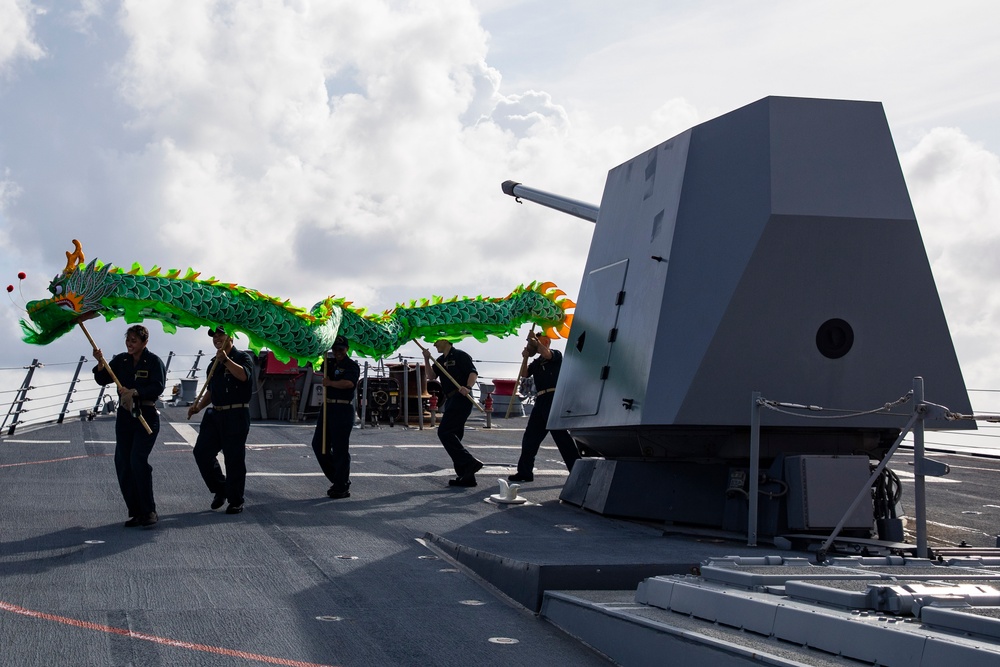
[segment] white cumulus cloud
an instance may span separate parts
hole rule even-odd
[[[35,14],[38,11],[30,0],[0,0],[0,77],[10,74],[20,60],[38,60],[44,56],[44,50],[36,40],[33,27]]]
[[[995,384],[996,368],[1000,367],[1000,347],[996,343],[996,334],[1000,327],[1000,295],[995,288],[1000,276],[1000,264],[996,261],[1000,253],[1000,157],[974,142],[957,128],[936,128],[928,133],[912,149],[900,156],[914,208],[967,382],[971,387],[988,388]]]

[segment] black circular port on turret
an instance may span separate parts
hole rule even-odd
[[[816,344],[819,351],[827,358],[836,359],[843,357],[851,350],[854,342],[854,333],[852,328],[845,320],[834,318],[823,323],[819,328],[816,335]]]

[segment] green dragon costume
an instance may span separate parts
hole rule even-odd
[[[199,273],[174,269],[163,272],[157,266],[145,273],[137,263],[127,270],[94,260],[87,265],[79,242],[73,239],[75,250],[67,253],[67,267],[50,282],[51,298],[29,302],[26,307],[30,321],[21,320],[25,343],[45,345],[71,330],[82,316],[97,312],[109,320],[122,316],[129,324],[153,318],[160,321],[169,334],[179,327],[223,326],[229,334],[244,333],[254,351],[268,348],[283,362],[293,358],[303,365],[318,365],[338,334],[347,337],[354,352],[374,359],[384,359],[413,338],[458,340],[471,336],[483,342],[488,336],[501,337],[513,334],[528,320],[542,327],[546,334],[555,338],[568,335],[575,304],[551,283],[534,283],[517,287],[507,297],[441,298],[422,299],[373,315],[343,299],[329,296],[307,311],[290,303],[238,285],[199,279]]]

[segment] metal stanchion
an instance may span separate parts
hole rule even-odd
[[[360,428],[364,429],[367,416],[368,401],[367,398],[369,363],[366,361],[364,365],[364,375],[362,385],[362,390],[360,399],[361,403],[361,423]]]
[[[415,379],[416,379],[418,402],[418,423],[420,431],[424,429],[423,391],[423,384],[421,374],[422,371],[420,362],[415,365]]]
[[[62,423],[72,401],[72,395],[75,391],[75,387],[79,380],[79,376],[83,365],[86,360],[86,356],[81,356],[78,363],[72,380],[70,384],[60,413],[57,419],[57,423]]]
[[[409,424],[409,418],[408,407],[409,403],[408,388],[408,376],[409,366],[408,362],[403,361],[403,379],[402,396],[403,406],[402,405],[403,412],[403,426],[408,428]]]
[[[750,464],[750,476],[747,538],[749,546],[756,546],[758,530],[758,490],[759,468],[760,434],[760,410],[759,401],[762,394],[758,391],[752,392],[751,417]]]
[[[24,402],[28,400],[27,395],[28,391],[32,388],[30,383],[35,369],[40,366],[36,357],[27,368],[27,373],[23,382],[11,404],[8,414],[5,418],[3,426],[6,427],[7,419],[13,416],[13,420],[10,425],[7,435],[9,436],[13,435],[20,420],[21,413],[25,411],[23,407]]]
[[[912,386],[915,411],[920,414],[922,418],[917,419],[913,429],[914,457],[914,503],[916,527],[917,558],[928,558],[926,514],[926,485],[924,425],[923,414],[920,409],[924,402],[924,383],[922,377],[914,377]]]

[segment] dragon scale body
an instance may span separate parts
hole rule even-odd
[[[517,287],[507,297],[433,298],[398,306],[373,316],[342,298],[328,297],[307,310],[249,288],[213,279],[201,280],[197,272],[153,269],[146,273],[136,264],[129,271],[93,260],[85,266],[78,242],[75,253],[67,253],[67,268],[48,286],[53,297],[26,304],[30,321],[21,320],[26,343],[46,344],[71,330],[82,315],[97,312],[109,320],[120,316],[130,323],[151,319],[161,320],[164,330],[172,333],[179,327],[223,326],[230,333],[244,333],[252,350],[270,349],[280,360],[294,359],[303,364],[317,364],[338,334],[347,337],[354,352],[370,358],[383,359],[413,338],[460,340],[470,336],[484,342],[489,336],[500,337],[510,335],[528,320],[541,326],[550,336],[567,335],[572,317],[567,311],[576,305],[551,283],[533,283]]]

